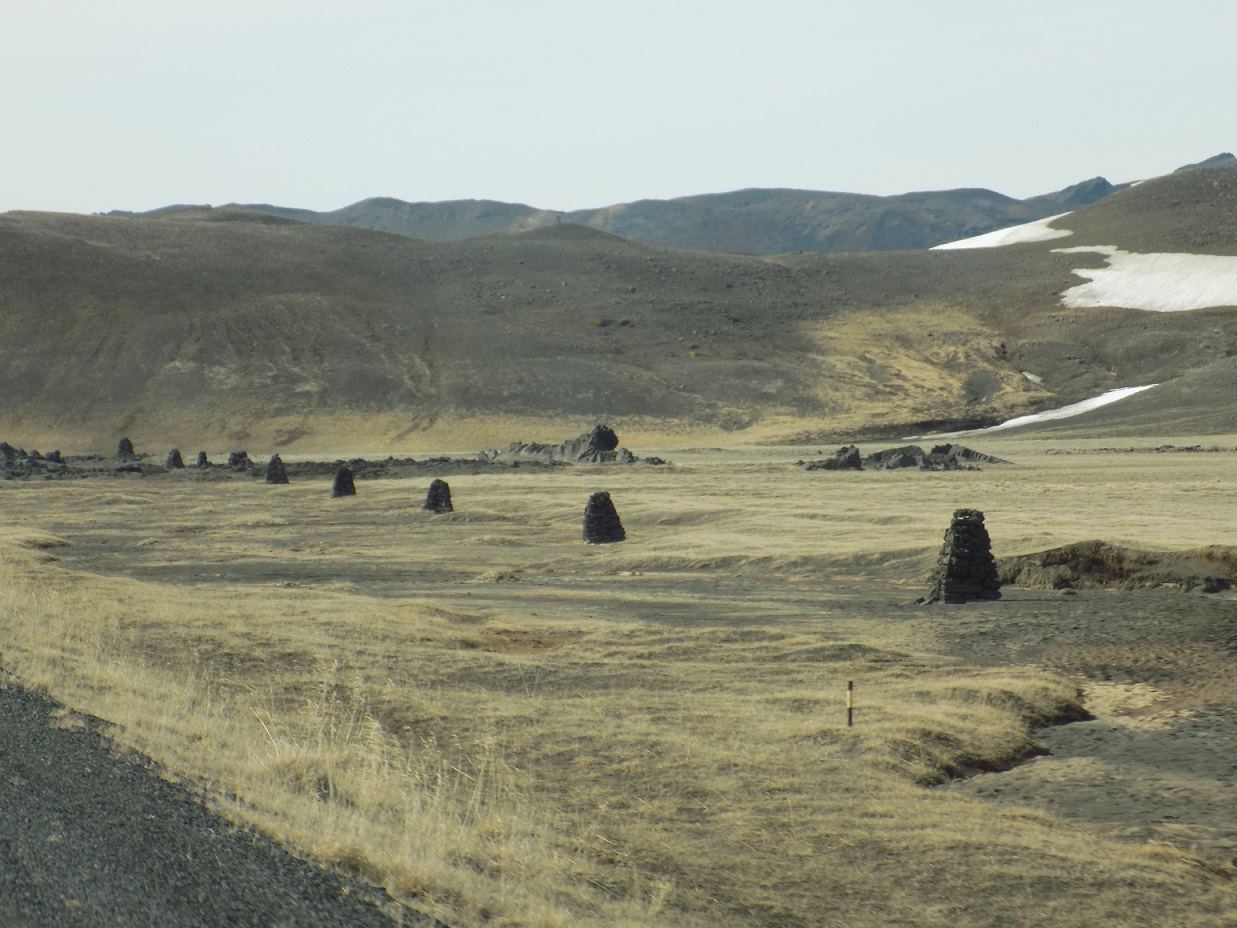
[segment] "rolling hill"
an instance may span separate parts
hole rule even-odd
[[[1057,192],[1020,200],[985,189],[965,189],[884,196],[785,189],[752,189],[663,200],[649,200],[565,212],[487,200],[410,203],[386,197],[370,198],[337,210],[321,212],[262,204],[230,204],[235,207],[316,224],[383,231],[426,241],[455,241],[497,232],[528,231],[558,225],[580,225],[646,244],[682,250],[770,255],[797,252],[849,252],[918,249],[1067,211],[1098,201],[1121,188],[1098,176]],[[172,207],[143,214],[113,212],[120,218],[147,218],[187,208]]]
[[[371,230],[308,223],[251,209],[176,209],[146,219],[18,212],[0,216],[0,434],[14,444],[100,450],[129,434],[139,446],[231,447],[239,443],[296,451],[399,448],[480,448],[528,438],[560,440],[604,419],[624,435],[760,441],[822,441],[899,435],[985,424],[1125,386],[1179,383],[1180,399],[1167,403],[1168,385],[1130,400],[1150,410],[1132,427],[1163,430],[1183,421],[1181,404],[1189,405],[1191,430],[1229,430],[1231,415],[1218,400],[1237,349],[1237,315],[1228,307],[1165,314],[1112,307],[1069,309],[1060,296],[1109,260],[1099,252],[1061,252],[1062,247],[1105,245],[1135,251],[1237,255],[1237,168],[1177,172],[1121,191],[1055,221],[1070,237],[987,249],[753,256],[665,249],[569,223],[450,242],[427,242]]]

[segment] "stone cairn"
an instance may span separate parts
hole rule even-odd
[[[205,451],[198,451],[196,459],[196,467],[202,469],[210,468],[211,464]]]
[[[123,437],[118,441],[117,453],[117,457],[126,460],[131,460],[136,456],[133,444],[128,437]]]
[[[436,513],[448,513],[453,512],[453,507],[450,488],[447,482],[438,478],[434,478],[429,486],[423,510]]]
[[[288,484],[289,482],[285,467],[279,455],[275,453],[270,459],[266,470],[265,481],[268,484],[277,485]]]
[[[919,602],[956,604],[976,600],[995,600],[1001,597],[997,566],[992,554],[990,538],[984,524],[984,514],[978,510],[960,509],[954,512],[950,526],[946,532],[929,594]]]
[[[627,537],[609,493],[605,491],[598,491],[591,495],[586,506],[583,524],[583,540],[590,544],[600,544],[622,542]]]
[[[345,465],[341,465],[336,472],[333,481],[331,498],[336,498],[356,495],[355,481],[353,471]]]
[[[250,467],[251,462],[245,450],[231,451],[228,456],[228,467],[234,470],[246,470]]]
[[[178,469],[183,469],[185,466],[183,458],[179,449],[174,448],[167,455],[165,466],[167,470]]]

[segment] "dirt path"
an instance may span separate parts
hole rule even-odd
[[[375,891],[306,864],[259,837],[236,829],[182,788],[162,780],[141,760],[119,755],[91,728],[94,720],[68,714],[49,698],[0,683],[0,924],[10,928],[119,925],[200,928],[215,926],[295,926],[299,928],[390,928],[394,925],[440,926],[439,922],[375,897]]]

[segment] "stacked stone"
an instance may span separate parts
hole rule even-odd
[[[209,468],[211,466],[206,451],[198,451],[196,459],[196,467],[203,469]]]
[[[285,467],[279,455],[275,453],[269,460],[265,476],[265,482],[268,484],[277,485],[288,484],[289,482]]]
[[[174,447],[167,455],[165,466],[168,470],[177,469],[182,469],[185,465],[180,450]]]
[[[333,481],[331,497],[336,498],[356,495],[355,481],[353,471],[345,465],[341,465],[336,472]]]
[[[446,513],[453,512],[453,507],[450,489],[446,481],[435,477],[429,486],[423,510],[438,513]]]
[[[134,447],[131,441],[128,437],[123,437],[118,441],[117,453],[117,457],[125,460],[129,460],[135,458],[135,452]]]
[[[1000,600],[1000,581],[982,511],[961,508],[954,512],[950,526],[946,533],[934,576],[932,588],[924,602],[963,603],[974,600]]]
[[[626,534],[609,493],[605,491],[599,491],[592,494],[587,502],[583,524],[583,540],[590,544],[600,544],[621,542],[625,540]]]
[[[228,456],[228,465],[231,469],[238,470],[247,470],[250,466],[251,462],[245,450],[231,451]]]

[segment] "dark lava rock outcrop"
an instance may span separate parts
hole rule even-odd
[[[955,511],[945,536],[929,593],[920,603],[938,603],[957,604],[975,600],[999,600],[1001,583],[995,560],[992,555],[990,538],[986,529],[982,512],[970,509],[960,509]]]
[[[487,460],[503,463],[531,463],[554,464],[598,463],[615,462],[625,464],[665,464],[663,460],[655,457],[639,458],[627,449],[620,447],[617,434],[607,425],[599,424],[590,431],[555,445],[532,442],[512,442],[505,451],[491,451],[482,453]]]
[[[974,450],[962,445],[948,443],[932,447],[930,452],[917,445],[908,445],[881,450],[862,458],[859,449],[853,444],[842,447],[831,456],[812,461],[802,461],[796,462],[806,470],[857,470],[862,469],[885,470],[912,468],[929,471],[952,470],[978,470],[981,463],[992,464],[1006,464],[1010,462]]]

